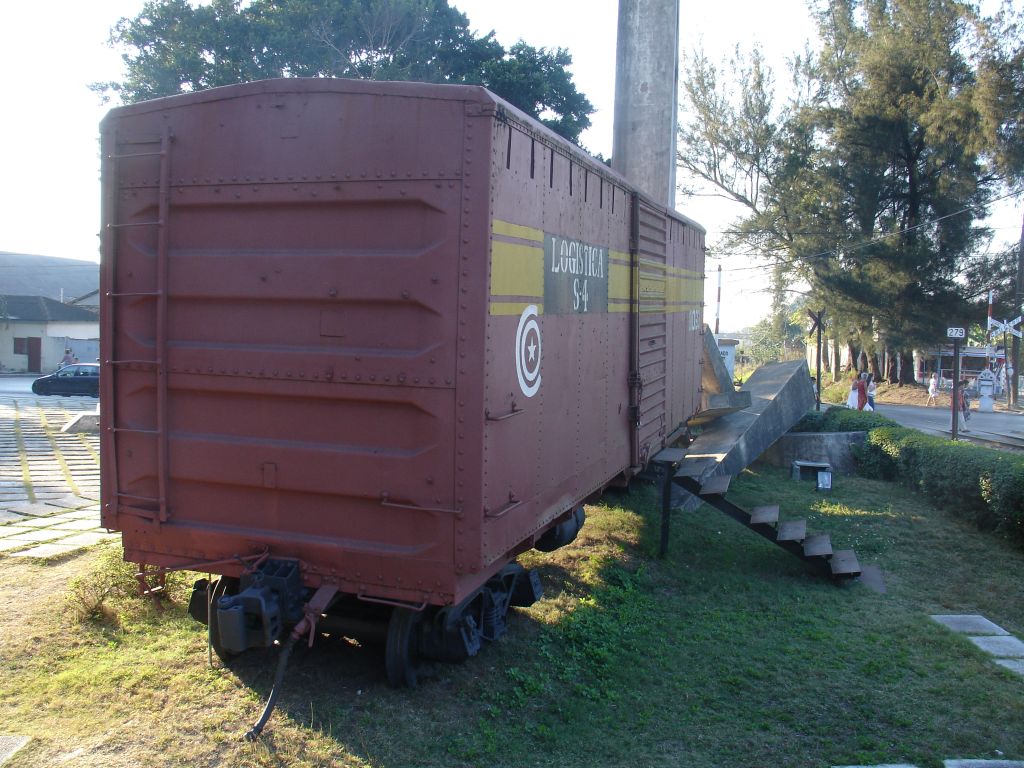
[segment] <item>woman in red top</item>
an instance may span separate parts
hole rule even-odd
[[[863,410],[868,401],[867,398],[867,383],[866,378],[868,374],[864,373],[859,376],[856,383],[857,399],[857,410]]]

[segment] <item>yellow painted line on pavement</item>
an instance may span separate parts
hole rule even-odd
[[[41,406],[37,402],[37,407],[41,425],[52,448],[55,456],[62,470],[66,482],[73,494],[77,496],[81,496],[80,491],[67,464],[56,440],[54,432],[47,419],[46,415]]]
[[[22,432],[20,422],[20,413],[19,404],[16,399],[14,402],[14,431],[22,474],[22,482],[30,503],[36,503],[37,500],[31,480],[31,476]]]

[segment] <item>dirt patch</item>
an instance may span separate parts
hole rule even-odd
[[[69,580],[89,570],[97,555],[96,550],[90,549],[58,562],[45,564],[22,558],[0,557],[0,635],[6,639],[0,646],[0,659],[7,660],[35,645],[52,632],[55,622],[60,621],[64,610],[64,598]]]

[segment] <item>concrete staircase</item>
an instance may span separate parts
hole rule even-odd
[[[806,520],[780,520],[778,505],[759,506],[748,512],[724,498],[731,479],[754,461],[809,410],[814,400],[808,369],[804,360],[766,365],[757,370],[741,392],[749,393],[749,406],[726,414],[707,424],[702,432],[685,448],[667,448],[655,455],[651,462],[660,470],[662,481],[661,556],[667,552],[671,512],[673,508],[693,508],[704,501],[746,527],[808,563],[825,575],[841,580],[860,576],[860,566],[853,550],[834,551],[828,534],[808,535]],[[673,497],[674,488],[682,491]]]

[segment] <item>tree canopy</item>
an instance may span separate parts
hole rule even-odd
[[[748,209],[726,246],[765,254],[777,272],[810,285],[813,305],[829,307],[833,327],[870,350],[880,343],[897,350],[938,340],[949,317],[965,316],[989,288],[964,277],[987,273],[993,266],[977,250],[988,234],[979,224],[1004,181],[1020,173],[1020,55],[1008,27],[978,16],[972,6],[958,0],[830,0],[815,7],[821,46],[797,56],[792,62],[793,94],[783,105],[775,102],[773,76],[758,50],[736,56],[725,73],[699,53],[688,58],[679,159],[681,168],[716,188]]]
[[[194,5],[188,0],[149,0],[136,18],[122,18],[111,31],[111,44],[122,49],[126,73],[124,81],[96,84],[95,89],[128,103],[240,82],[288,76],[404,80],[484,85],[576,144],[582,131],[590,125],[591,103],[576,88],[566,68],[573,61],[567,49],[536,48],[521,41],[507,50],[490,33],[479,37],[470,30],[467,16],[442,0],[226,0]]]

